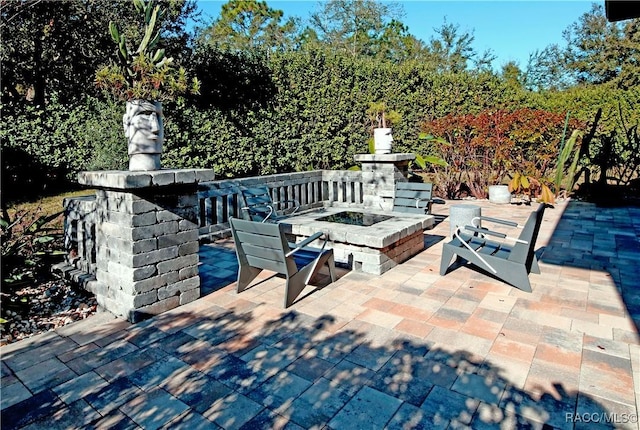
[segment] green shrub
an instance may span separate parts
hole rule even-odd
[[[49,227],[50,223],[60,216],[62,212],[51,214],[44,214],[40,208],[31,211],[23,210],[17,211],[12,215],[6,210],[0,218],[0,232],[2,264],[2,289],[3,293],[19,285],[32,280],[43,271],[48,271],[48,266],[44,263],[49,261],[50,257],[62,255],[61,244],[62,232],[56,228]]]
[[[504,179],[505,173],[518,171],[539,178],[547,176],[556,164],[559,136],[556,126],[538,129],[530,126],[532,112],[545,112],[563,117],[570,109],[573,120],[589,126],[599,108],[603,113],[589,147],[584,149],[594,164],[613,133],[611,164],[634,161],[634,151],[624,133],[620,117],[630,126],[638,123],[638,104],[640,93],[637,89],[626,91],[610,88],[577,87],[563,92],[528,92],[501,77],[485,72],[437,73],[418,61],[399,63],[346,55],[320,47],[272,53],[268,56],[241,54],[200,47],[194,55],[192,72],[202,80],[201,95],[165,104],[165,143],[162,164],[166,167],[214,167],[219,177],[234,177],[316,169],[343,169],[354,165],[354,154],[367,153],[371,127],[365,111],[373,101],[384,100],[389,108],[402,114],[402,120],[393,125],[394,152],[412,152],[426,157],[442,155],[437,147],[419,138],[423,123],[473,116],[480,118],[488,112],[504,112],[509,121],[507,137],[514,149],[513,158],[500,165],[489,155],[493,179],[482,172],[488,165],[477,157],[464,173],[479,178],[473,187],[480,196],[489,181]],[[22,193],[32,183],[34,188],[66,179],[74,180],[78,171],[90,169],[123,169],[127,164],[126,141],[122,128],[123,104],[87,97],[74,105],[62,105],[54,99],[43,109],[28,106],[4,107],[0,135],[2,143],[4,185],[16,184]]]
[[[122,168],[127,158],[126,143],[122,130],[122,114],[125,107],[104,102],[88,97],[81,103],[63,105],[55,99],[43,108],[26,104],[4,115],[0,127],[0,140],[2,140],[3,178],[3,190],[7,199],[39,195],[46,190],[61,188],[69,180],[74,181],[78,172],[82,170]],[[3,112],[9,110],[7,106],[3,106]]]

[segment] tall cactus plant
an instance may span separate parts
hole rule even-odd
[[[564,193],[567,195],[571,193],[573,189],[576,171],[581,151],[573,149],[578,146],[578,141],[582,134],[580,130],[573,130],[570,137],[566,139],[570,113],[567,112],[561,141],[554,180],[555,192],[556,196],[560,195],[563,190],[563,186],[564,178],[568,178],[565,184]],[[570,163],[567,168],[569,161]]]
[[[133,4],[143,20],[143,30],[142,37],[137,47],[129,42],[114,22],[110,21],[109,30],[112,40],[117,44],[117,52],[118,64],[111,64],[101,67],[96,73],[96,86],[109,91],[117,97],[124,100],[139,99],[156,100],[160,101],[172,99],[179,94],[190,93],[198,93],[200,84],[195,77],[189,84],[185,69],[181,67],[177,68],[173,66],[173,59],[165,55],[165,49],[158,47],[161,37],[160,23],[165,12],[159,5],[154,4],[154,0],[133,0]]]
[[[112,21],[109,22],[109,31],[113,40],[118,46],[118,56],[122,65],[127,67],[128,76],[134,76],[134,71],[132,66],[133,60],[137,55],[142,55],[150,59],[155,68],[159,68],[172,62],[172,58],[166,58],[164,49],[155,49],[160,39],[160,29],[156,27],[161,19],[164,12],[159,5],[154,5],[152,0],[147,1],[141,0],[133,0],[136,10],[144,16],[144,35],[136,50],[132,51],[128,45],[124,34],[121,34],[116,24]]]

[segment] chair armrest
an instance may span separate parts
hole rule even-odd
[[[479,219],[491,222],[508,226],[513,227],[519,227],[518,223],[515,222],[492,217],[480,216]]]
[[[498,271],[492,266],[475,250],[470,246],[464,238],[460,235],[461,231],[461,227],[458,227],[454,233],[454,237],[466,248],[472,253],[494,273],[494,275]]]
[[[242,207],[241,210],[244,210],[250,213],[258,214],[264,217],[263,222],[269,219],[275,212],[275,208],[271,205],[265,205],[257,205],[250,207]]]
[[[288,200],[283,200],[275,201],[272,203],[279,205],[283,203],[292,202],[294,203],[294,206],[298,207],[300,206],[299,202],[295,199],[286,199]]]
[[[294,210],[290,213],[292,214],[296,212],[300,207],[300,203],[295,199],[288,199],[286,200],[275,201],[274,204],[274,205],[278,205],[278,207],[281,207],[281,204],[290,202],[294,203]]]
[[[285,256],[288,257],[292,255],[296,252],[301,250],[314,241],[318,239],[323,236],[324,236],[324,232],[318,232],[299,243],[295,244],[296,247],[288,252]],[[322,247],[323,250],[326,244],[326,240]]]
[[[425,206],[426,207],[430,206],[430,204],[434,201],[431,199],[419,198],[415,197],[417,198],[414,198],[416,207],[418,209],[420,209],[420,202],[423,201],[427,203]]]
[[[483,235],[487,235],[515,241],[516,242],[524,244],[528,244],[528,242],[514,237],[509,236],[503,233],[499,232],[492,231],[485,228],[480,228],[472,226],[467,225],[463,228],[466,230],[475,232]]]
[[[507,235],[503,233],[497,232],[492,231],[487,229],[475,227],[473,226],[467,225],[463,228],[468,231],[471,231],[485,235],[493,236],[505,239]]]
[[[243,207],[240,209],[245,210],[251,212],[256,212],[261,213],[268,212],[272,212],[274,209],[272,205],[264,204],[265,205],[261,205],[247,206]]]

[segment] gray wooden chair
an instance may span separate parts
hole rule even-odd
[[[435,200],[432,198],[433,184],[429,183],[396,182],[393,211],[397,212],[423,214],[431,214],[432,206]]]
[[[244,291],[263,269],[286,275],[284,307],[290,306],[299,295],[315,273],[326,263],[330,271],[331,283],[336,280],[334,256],[332,249],[325,249],[326,240],[321,248],[308,247],[310,243],[322,237],[323,233],[317,233],[298,244],[292,244],[287,241],[281,224],[264,223],[239,219],[231,218],[230,223],[239,264],[239,270],[237,286],[237,293]]]
[[[297,212],[300,206],[299,202],[294,199],[290,199],[278,201],[273,201],[269,188],[265,186],[253,187],[240,189],[244,203],[242,210],[244,219],[261,222],[278,222]]]
[[[524,226],[520,226],[514,222],[488,217],[478,217],[482,220],[513,227],[522,227],[520,235],[516,238],[510,238],[506,234],[472,226],[459,227],[450,242],[443,245],[443,249],[440,270],[441,276],[446,274],[452,258],[455,255],[488,272],[499,279],[524,291],[531,292],[531,285],[528,277],[529,273],[540,273],[539,267],[534,248],[542,220],[546,204],[542,203],[537,210],[530,214]],[[505,240],[503,241],[495,241],[487,239],[488,235]]]

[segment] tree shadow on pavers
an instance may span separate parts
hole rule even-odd
[[[236,282],[239,268],[235,249],[228,246],[218,246],[215,242],[210,244],[201,245],[199,252],[199,266],[198,266],[200,281],[201,297],[214,292],[232,283]]]
[[[606,273],[600,280],[590,281],[593,286],[613,295],[607,303],[589,303],[601,308],[604,313],[616,313],[615,294],[619,294],[635,324],[636,334],[640,332],[640,267],[637,263],[640,259],[640,208],[632,206],[622,207],[599,207],[592,203],[569,201],[555,228],[541,259],[544,263]]]
[[[182,311],[168,312],[69,351],[51,357],[33,365],[54,368],[53,361],[65,364],[76,372],[63,381],[54,379],[49,372],[43,372],[34,395],[1,411],[2,429],[29,428],[98,427],[120,422],[151,428],[195,425],[200,428],[216,425],[226,429],[293,428],[359,429],[364,428],[444,428],[462,426],[474,428],[573,428],[576,421],[605,419],[609,411],[594,398],[564,389],[563,381],[549,381],[554,387],[553,393],[538,387],[535,395],[514,386],[503,368],[452,344],[445,349],[418,339],[403,338],[393,331],[355,320],[345,324],[329,314],[316,318],[292,310],[276,312],[261,305],[243,309],[226,309],[213,305],[208,309],[194,313]],[[4,369],[10,354],[3,354],[3,391],[7,390],[4,381],[17,378],[29,386],[33,382],[24,370]],[[48,340],[31,344],[30,351],[46,350]],[[89,337],[91,332],[77,334]]]

